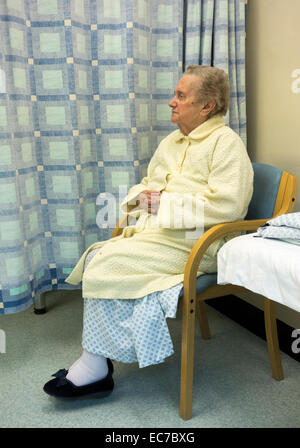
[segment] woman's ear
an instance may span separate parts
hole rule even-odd
[[[204,115],[202,116],[207,116],[214,108],[216,106],[216,102],[215,101],[211,101],[209,102],[202,108],[201,113]]]

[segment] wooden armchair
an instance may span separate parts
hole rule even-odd
[[[197,278],[197,270],[201,259],[208,248],[215,240],[234,232],[255,231],[268,220],[279,215],[292,212],[294,207],[297,191],[298,182],[296,177],[275,167],[268,165],[253,163],[254,173],[254,191],[245,220],[219,224],[206,231],[203,235],[195,244],[188,258],[184,274],[183,290],[179,296],[183,298],[182,317],[181,368],[180,403],[180,416],[185,420],[192,418],[192,399],[194,364],[194,350],[195,316],[197,312],[201,332],[203,339],[211,338],[205,307],[205,300],[237,293],[245,288],[232,285],[217,285],[217,274],[206,274]],[[265,299],[265,318],[266,334],[271,365],[273,377],[280,381],[283,377],[277,332],[275,309],[275,302]],[[123,227],[129,224],[127,216],[123,216],[115,228],[112,236],[116,236],[121,233]]]

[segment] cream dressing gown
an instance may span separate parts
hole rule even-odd
[[[137,218],[135,225],[124,227],[122,234],[109,240],[95,243],[85,251],[66,281],[71,284],[78,284],[82,281],[83,298],[98,299],[134,299],[143,297],[153,292],[165,290],[182,282],[186,262],[190,252],[196,241],[193,230],[203,224],[204,231],[218,223],[243,219],[247,212],[253,189],[253,169],[244,145],[239,136],[226,125],[222,116],[218,115],[209,119],[185,137],[178,129],[161,141],[149,164],[147,175],[140,183],[131,188],[121,207],[123,212]],[[158,215],[152,215],[132,207],[138,195],[145,190],[155,190],[162,192]],[[216,254],[226,239],[220,239],[210,246],[199,265],[198,275],[208,272],[216,272]],[[186,218],[182,200],[187,194],[193,206]],[[98,251],[84,271],[85,258],[90,251],[99,248]],[[203,222],[199,223],[199,217],[195,211],[199,203],[204,206]],[[182,226],[178,228],[181,216]]]

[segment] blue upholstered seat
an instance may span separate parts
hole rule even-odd
[[[245,218],[245,220],[272,218],[282,173],[281,169],[269,165],[263,164],[253,163],[254,175],[254,188],[253,195],[248,208],[248,212]]]
[[[265,164],[253,163],[254,177],[254,184],[253,195],[249,205],[247,214],[245,220],[272,218],[274,209],[282,173],[281,169]],[[200,293],[209,287],[217,284],[217,273],[215,273],[202,275],[197,278],[196,289],[197,293]],[[183,298],[183,287],[182,289],[178,298]]]

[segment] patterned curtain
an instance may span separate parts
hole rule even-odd
[[[108,196],[115,198],[116,221],[119,217],[119,195],[136,183],[145,175],[148,163],[159,142],[176,127],[170,123],[170,112],[167,104],[184,66],[194,63],[218,66],[228,71],[232,87],[230,112],[227,118],[231,127],[246,140],[244,50],[245,26],[244,0],[1,0],[0,6],[0,314],[7,314],[25,310],[44,292],[54,289],[74,289],[64,281],[84,250],[95,241],[104,240],[111,236],[112,227],[96,219]]]
[[[112,229],[96,225],[96,217],[99,207],[96,202],[98,195],[104,200],[107,192],[118,198],[120,185],[130,187],[140,180],[159,141],[175,128],[170,122],[170,113],[167,103],[182,72],[182,1],[176,0],[1,0],[0,5],[0,260],[0,313],[14,313],[28,308],[41,293],[54,289],[72,289],[64,281],[84,250],[95,241],[110,238]]]
[[[245,0],[185,0],[185,68],[190,64],[211,65],[225,70],[229,75],[231,86],[231,94],[230,109],[226,117],[227,124],[240,135],[246,145],[246,113],[245,80]]]

